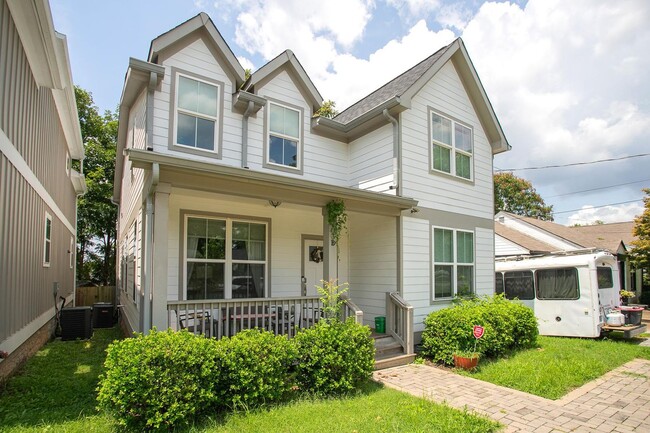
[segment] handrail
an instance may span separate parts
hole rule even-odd
[[[408,303],[396,292],[386,292],[386,311],[387,315],[386,320],[386,332],[402,345],[405,354],[414,354],[413,333],[413,306]]]
[[[343,320],[348,320],[346,319],[354,314],[355,322],[362,325],[363,323],[363,311],[353,302],[349,298],[345,298],[343,306]]]

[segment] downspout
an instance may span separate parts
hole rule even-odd
[[[391,188],[396,190],[396,196],[401,196],[401,190],[399,182],[399,164],[398,166],[400,148],[399,143],[399,126],[398,121],[394,117],[389,114],[388,109],[384,109],[382,112],[383,116],[392,124],[393,128],[393,156],[392,160],[393,170],[393,184]]]
[[[255,105],[253,101],[249,101],[246,109],[243,115],[242,124],[242,168],[248,169],[247,158],[248,136],[248,118],[252,113]]]

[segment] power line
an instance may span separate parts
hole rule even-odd
[[[643,201],[643,199],[636,199],[638,200],[622,201],[624,202],[613,203],[597,206],[590,206],[589,208],[585,209],[583,208],[570,210],[558,211],[559,212],[553,211],[553,215],[572,212],[576,212],[578,211],[591,209],[600,208],[617,205],[625,204]]]
[[[650,182],[650,179],[645,179],[643,180],[637,181],[624,183],[596,188],[584,190],[571,192],[547,197],[545,198],[552,198],[570,195],[575,194],[600,190],[612,188],[639,183],[648,182]]]
[[[500,172],[509,171],[538,170],[552,168],[560,168],[567,167],[584,165],[588,165],[600,163],[618,161],[628,159],[641,157],[650,156],[650,153],[646,153],[642,154],[631,155],[617,158],[611,158],[599,160],[585,162],[581,162],[565,164],[552,165],[531,167],[519,168],[510,168],[496,170]]]

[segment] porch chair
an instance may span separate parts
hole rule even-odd
[[[202,334],[207,337],[211,337],[211,317],[209,311],[201,311],[197,312],[191,312],[178,315],[180,328],[196,335]]]

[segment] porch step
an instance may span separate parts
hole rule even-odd
[[[375,370],[379,370],[409,364],[413,362],[417,354],[411,354],[409,355],[403,354],[399,355],[395,355],[382,358],[375,358]]]
[[[376,358],[384,357],[399,354],[403,354],[403,349],[400,343],[395,340],[392,336],[388,335],[377,335],[373,336],[374,342],[375,340]]]

